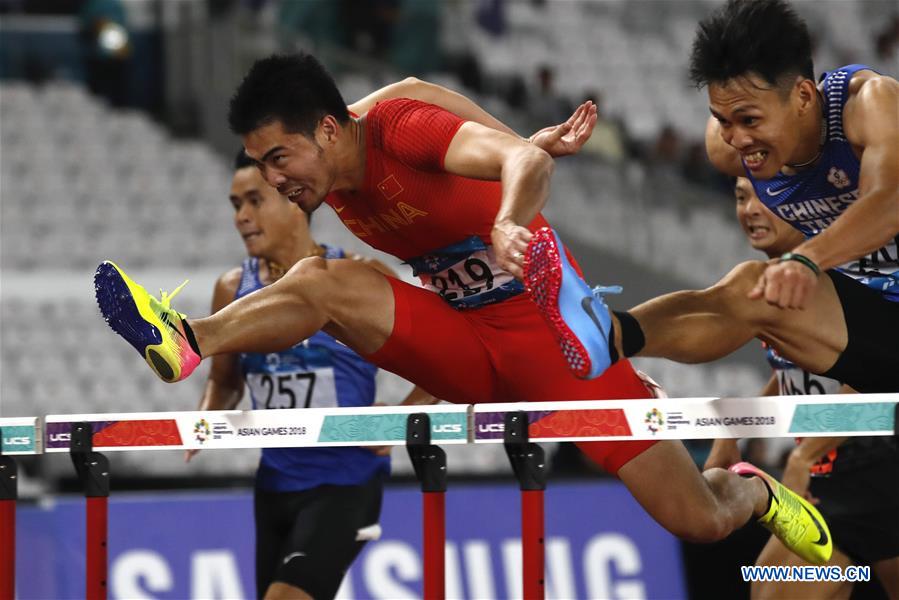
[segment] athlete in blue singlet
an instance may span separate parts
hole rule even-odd
[[[637,355],[667,358],[685,363],[708,362],[729,354],[755,337],[767,342],[781,354],[808,371],[842,381],[863,392],[899,392],[899,347],[894,336],[899,327],[899,258],[896,244],[899,222],[899,82],[861,65],[850,65],[825,74],[819,86],[814,79],[810,35],[805,24],[784,0],[729,0],[700,23],[693,45],[690,72],[694,84],[707,86],[711,116],[705,137],[711,163],[726,174],[751,178],[760,197],[779,216],[807,236],[795,249],[769,262],[748,262],[737,266],[715,286],[703,291],[679,292],[651,300],[627,312],[610,312],[601,297],[608,289],[593,292],[569,267],[556,237],[546,230],[535,234],[528,251],[525,280],[553,329],[572,370],[581,377],[596,377],[620,358]]]
[[[833,537],[834,551],[827,565],[845,568],[853,564],[870,566],[890,597],[899,598],[899,451],[893,438],[883,436],[870,437],[813,437],[801,439],[790,454],[781,480],[784,484],[813,501],[826,519]],[[774,214],[759,200],[749,179],[737,178],[735,189],[737,218],[752,247],[774,259],[797,246],[806,238]],[[766,347],[766,355],[773,372],[769,382],[761,392],[762,396],[855,393],[852,389],[838,381],[805,371],[779,355],[773,348]],[[757,598],[847,598],[854,585],[852,581],[786,582],[752,582],[752,597]],[[758,565],[807,565],[772,536],[756,560]],[[723,439],[716,440],[704,468],[727,467],[741,460],[736,440]]]
[[[389,474],[389,458],[384,451],[355,447],[263,449],[255,485],[256,563],[257,594],[261,598],[334,598],[346,571],[367,540],[376,539],[381,531],[378,524],[382,495],[382,480]],[[376,367],[324,332],[318,332],[290,349],[279,352],[215,356],[199,410],[235,409],[248,387],[254,409],[369,406],[374,402]],[[265,182],[254,163],[239,151],[229,197],[235,210],[235,223],[250,257],[217,280],[212,309],[216,310],[279,279],[295,263],[307,256],[322,256],[329,259],[350,258],[340,249],[317,244],[310,235],[307,215]],[[431,403],[433,398],[416,388],[403,403]],[[392,271],[377,261],[366,260],[374,268],[392,275]]]
[[[864,65],[855,64],[842,67],[822,75],[818,88],[823,114],[827,117],[821,120],[821,146],[816,161],[804,169],[779,172],[769,179],[756,178],[748,164],[745,171],[758,197],[773,213],[797,229],[808,239],[816,236],[829,227],[850,206],[859,198],[860,161],[844,130],[843,121],[846,104],[850,97],[850,83],[857,73],[872,75],[875,71]],[[840,265],[836,269],[879,292],[890,301],[899,301],[899,253],[895,236],[880,248]]]

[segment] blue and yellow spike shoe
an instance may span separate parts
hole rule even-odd
[[[753,476],[759,477],[765,484],[769,493],[769,509],[757,520],[761,525],[770,531],[790,550],[805,560],[813,564],[826,564],[832,556],[832,541],[827,524],[817,509],[803,498],[760,469],[746,462],[740,462],[731,466],[729,470],[744,477]]]
[[[552,229],[545,227],[535,232],[528,246],[524,260],[524,284],[541,313],[553,332],[572,373],[582,379],[592,379],[600,376],[612,363],[610,351],[612,324],[611,314],[603,299],[603,295],[621,293],[621,286],[599,287],[592,290],[569,262],[560,239]]]
[[[183,283],[170,294],[162,292],[160,301],[148,294],[144,288],[132,280],[114,263],[106,261],[99,265],[94,277],[96,299],[103,317],[112,329],[132,345],[144,358],[153,371],[166,382],[175,382],[187,378],[200,362],[201,358],[187,338],[193,334],[186,330],[184,322],[185,316],[170,308],[170,301],[188,281]]]

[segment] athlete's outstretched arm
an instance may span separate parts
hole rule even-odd
[[[899,232],[899,82],[889,77],[877,76],[865,82],[845,109],[844,126],[847,137],[852,144],[862,148],[859,188],[859,198],[823,232],[797,247],[796,251],[813,259],[823,269],[829,269],[877,250],[892,240]]]
[[[358,115],[366,114],[377,103],[386,100],[398,98],[409,98],[436,105],[464,119],[476,122],[496,130],[512,135],[517,135],[516,132],[465,96],[448,88],[412,77],[386,86],[357,101],[348,107],[350,111]]]
[[[808,257],[824,271],[878,250],[899,234],[899,109],[899,82],[889,77],[873,76],[864,81],[844,109],[844,129],[848,140],[862,151],[859,186],[859,198],[824,231],[798,246],[794,252]],[[818,280],[811,269],[795,261],[785,261],[768,267],[749,297],[762,298],[783,308],[804,308]]]
[[[358,115],[366,114],[377,102],[397,98],[409,98],[436,105],[464,119],[510,135],[518,136],[516,132],[464,95],[442,86],[423,81],[414,77],[410,77],[401,81],[384,87],[349,106],[349,110]],[[540,129],[526,139],[549,153],[552,157],[560,157],[577,153],[589,138],[597,121],[597,109],[591,100],[581,104],[565,122]]]
[[[444,167],[447,172],[466,177],[502,182],[502,200],[491,235],[498,264],[518,278],[522,277],[523,256],[532,235],[526,227],[537,215],[547,201],[550,181],[554,166],[553,160],[548,153],[520,139],[473,122],[466,122],[460,127],[450,143],[444,158]]]

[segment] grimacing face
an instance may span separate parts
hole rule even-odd
[[[758,198],[748,178],[738,177],[735,185],[736,215],[741,228],[754,249],[764,252],[771,258],[779,256],[791,250],[800,244],[804,239],[801,233],[771,212]]]
[[[310,214],[320,206],[331,189],[335,179],[332,166],[329,162],[322,147],[313,139],[299,133],[290,133],[285,130],[282,122],[277,120],[259,127],[243,137],[246,154],[255,160],[264,180],[281,194]]]
[[[253,257],[272,258],[277,248],[300,234],[309,235],[306,215],[266,182],[257,168],[251,166],[236,170],[233,175],[229,199],[235,210],[234,217],[235,226],[243,240],[248,254]]]
[[[739,152],[744,163],[756,179],[771,179],[787,164],[802,162],[810,157],[795,156],[803,150],[800,144],[800,117],[803,111],[799,80],[786,97],[781,90],[772,87],[758,76],[749,75],[729,80],[723,83],[713,83],[708,86],[709,103],[712,114],[719,122],[721,135],[725,142]],[[808,85],[801,92],[803,99],[808,93]]]

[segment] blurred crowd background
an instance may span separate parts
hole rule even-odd
[[[708,113],[705,94],[689,85],[685,69],[696,22],[720,1],[425,0],[0,0],[0,387],[2,416],[66,413],[192,410],[199,400],[204,373],[174,387],[158,382],[139,358],[107,329],[94,305],[91,274],[101,259],[114,259],[152,289],[170,288],[191,277],[176,306],[192,316],[207,313],[215,277],[241,260],[244,248],[231,223],[229,160],[240,142],[228,132],[225,117],[228,97],[255,58],[302,49],[315,53],[333,72],[348,104],[385,84],[411,75],[459,90],[524,134],[565,119],[579,102],[590,98],[599,105],[600,122],[581,155],[559,161],[547,215],[575,250],[591,281],[623,284],[622,308],[666,291],[710,285],[740,261],[755,257],[735,222],[731,184],[707,165],[702,139]],[[860,61],[893,75],[899,73],[899,14],[895,0],[794,2],[814,31],[816,70]],[[664,361],[642,360],[638,364],[675,396],[753,395],[769,377],[759,346],[752,344],[732,358],[713,365],[685,367]],[[253,452],[212,452],[186,466],[178,453],[114,455],[115,472],[134,478],[217,482],[248,481],[258,458]],[[70,469],[66,458],[26,462],[25,487],[35,493],[65,488]],[[488,476],[509,471],[504,455],[479,449],[475,455],[462,449],[451,456],[453,473]],[[373,255],[324,209],[312,222],[317,239]],[[760,441],[748,447],[759,464],[775,467],[786,444]],[[580,474],[588,469],[565,447],[551,448],[557,473]],[[380,378],[380,401],[399,402],[410,385],[386,374]],[[403,453],[394,452],[396,473],[411,472]],[[691,444],[700,463],[707,445]]]

